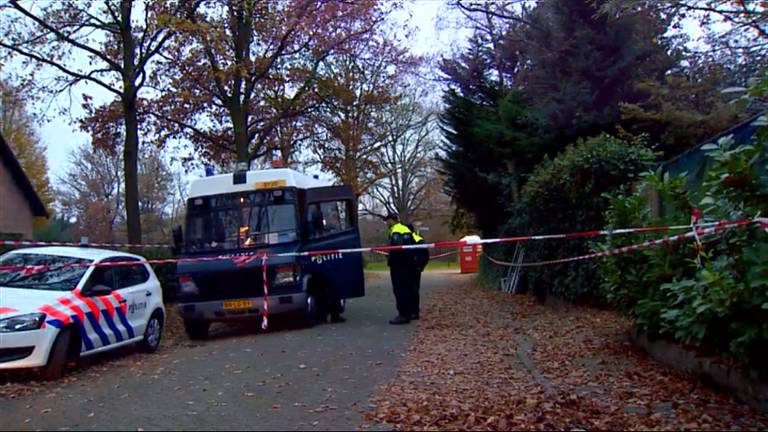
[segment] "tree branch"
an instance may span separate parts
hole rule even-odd
[[[79,81],[80,80],[84,80],[92,82],[102,87],[112,93],[118,96],[122,96],[122,92],[107,84],[101,80],[93,77],[89,74],[85,75],[67,68],[60,64],[36,54],[17,48],[16,46],[7,44],[0,40],[0,47],[8,49],[20,55],[51,66],[72,77]]]
[[[119,72],[122,70],[121,66],[116,62],[108,57],[104,53],[82,43],[70,37],[52,26],[42,19],[35,15],[19,4],[18,0],[10,0],[10,3],[13,8],[33,21],[44,29],[50,32],[59,39],[96,57],[100,59],[111,66],[115,72]]]

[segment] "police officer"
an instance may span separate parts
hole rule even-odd
[[[411,319],[417,312],[417,306],[414,301],[414,295],[418,271],[413,253],[409,250],[390,250],[388,257],[388,264],[398,312],[398,315],[388,322],[394,325],[409,323]],[[413,232],[405,225],[399,222],[398,214],[390,213],[384,218],[389,227],[390,246],[414,245]]]
[[[413,249],[413,254],[416,265],[416,271],[414,279],[414,287],[412,294],[413,310],[409,318],[412,320],[420,319],[420,289],[421,275],[429,261],[429,251],[425,248]],[[411,230],[414,242],[414,244],[424,244],[424,239],[419,232],[415,229],[413,225],[408,224],[407,227]]]

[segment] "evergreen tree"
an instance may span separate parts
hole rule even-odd
[[[660,80],[675,63],[675,58],[669,54],[673,42],[663,36],[669,27],[657,12],[649,8],[640,8],[613,15],[599,13],[601,1],[589,0],[541,0],[527,18],[532,25],[512,28],[520,32],[518,36],[522,68],[518,76],[518,84],[543,112],[552,128],[556,130],[562,147],[577,138],[615,131],[614,126],[620,118],[620,102],[636,103],[643,98],[643,94],[635,89],[635,84],[641,81]]]
[[[514,202],[525,177],[541,159],[550,144],[543,124],[518,91],[500,91],[498,82],[491,78],[487,68],[489,64],[480,38],[474,37],[471,45],[459,59],[444,62],[442,69],[450,86],[444,93],[445,109],[440,119],[445,142],[443,146],[442,171],[446,178],[446,192],[451,195],[458,206],[474,215],[477,226],[483,234],[493,234],[509,216],[508,208]]]

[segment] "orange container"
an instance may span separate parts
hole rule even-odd
[[[479,245],[468,245],[460,247],[458,251],[460,273],[477,273],[479,270],[479,264],[480,256],[482,253],[482,246],[478,244]]]

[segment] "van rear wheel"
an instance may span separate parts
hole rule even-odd
[[[185,320],[184,323],[185,330],[190,339],[195,340],[202,340],[207,339],[211,323],[209,321],[195,320]]]

